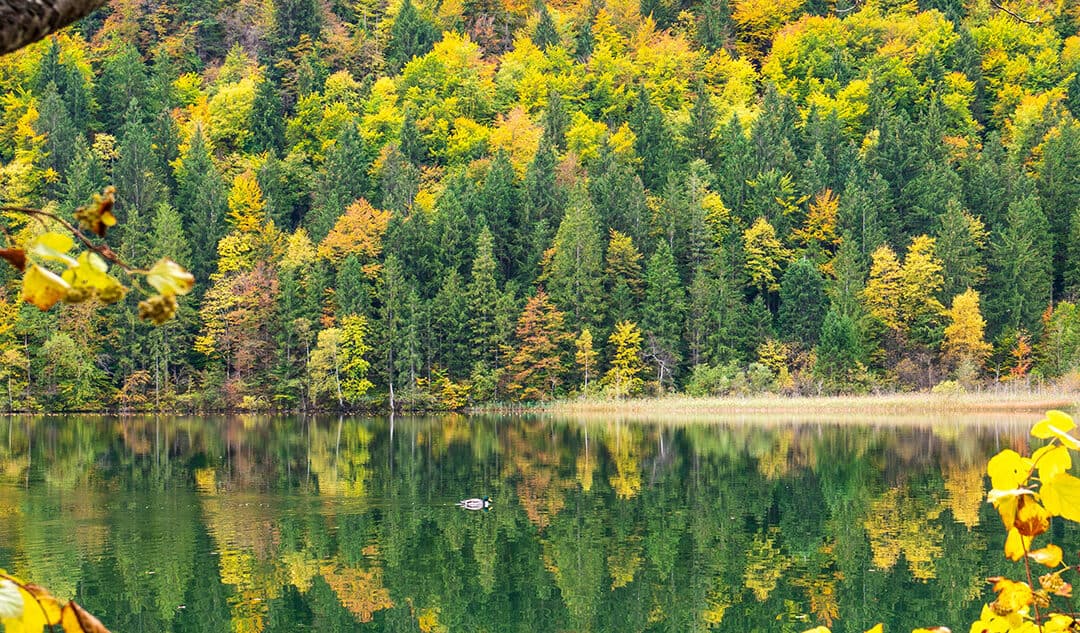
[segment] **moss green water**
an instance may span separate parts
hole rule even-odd
[[[938,623],[965,632],[989,593],[984,577],[1013,570],[1000,554],[1004,535],[992,509],[983,502],[985,461],[1000,448],[1025,446],[1032,415],[1018,413],[972,425],[948,416],[892,426],[884,419],[743,419],[691,425],[560,419],[451,416],[419,419],[171,418],[34,417],[0,420],[0,566],[82,602],[115,631],[289,632],[294,631],[798,631],[831,622],[834,631],[862,631],[881,620],[891,632]],[[470,512],[453,506],[461,498],[486,495],[495,499],[491,511]],[[1080,546],[1077,528],[1056,524],[1054,538],[1070,552]]]

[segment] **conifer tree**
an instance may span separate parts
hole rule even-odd
[[[196,128],[188,148],[176,168],[177,194],[175,198],[176,207],[184,218],[186,231],[193,243],[205,246],[195,252],[191,263],[193,275],[204,280],[215,267],[212,257],[214,248],[225,232],[225,218],[227,211],[226,193],[224,182],[213,161],[200,126]]]
[[[645,278],[645,296],[642,312],[642,327],[649,341],[650,355],[657,364],[657,377],[662,384],[671,377],[682,357],[681,337],[686,317],[686,296],[672,253],[665,240],[659,240],[657,246],[646,267]]]
[[[607,322],[611,328],[619,321],[634,320],[643,289],[642,282],[641,254],[635,246],[631,238],[611,228],[606,257],[604,286],[607,294]]]
[[[559,44],[560,38],[554,22],[545,2],[539,3],[539,19],[535,30],[532,37],[533,43],[542,50],[544,50],[551,46]]]
[[[567,369],[564,357],[566,352],[564,348],[571,337],[565,330],[563,313],[558,310],[543,290],[538,290],[535,296],[529,299],[518,321],[515,337],[518,343],[507,369],[507,380],[506,391],[514,398],[520,400],[547,400],[554,397],[565,378]]]
[[[780,287],[780,303],[778,313],[778,330],[782,340],[800,343],[809,348],[816,345],[825,314],[829,307],[824,287],[824,279],[816,266],[806,258],[801,258],[789,266],[784,273]]]
[[[603,250],[598,220],[593,206],[583,187],[578,187],[572,194],[565,214],[554,239],[550,264],[544,272],[544,281],[553,301],[571,316],[575,325],[598,325],[603,300],[602,293]]]
[[[390,36],[385,55],[388,68],[391,73],[397,73],[412,59],[428,53],[440,38],[440,34],[434,25],[419,14],[411,0],[403,0],[401,5],[390,29]]]
[[[481,362],[489,369],[495,369],[498,365],[499,352],[498,347],[500,339],[496,318],[499,295],[497,272],[497,264],[494,257],[493,235],[483,224],[477,239],[475,255],[472,265],[470,280],[466,290],[469,328],[472,346],[472,356],[474,361]]]
[[[1006,328],[1023,329],[1036,332],[1040,316],[1052,301],[1052,258],[1047,247],[1051,242],[1048,223],[1034,195],[1028,194],[1009,205],[1004,225],[996,231],[991,243],[991,268],[987,301],[988,313],[994,315],[992,331],[1001,331]]]

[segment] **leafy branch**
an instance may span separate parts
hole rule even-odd
[[[50,632],[59,631],[66,633],[109,633],[108,629],[96,618],[73,600],[63,605],[46,588],[30,583],[26,583],[0,570],[0,621],[6,630],[16,630],[31,633],[43,633],[47,628]]]
[[[90,204],[80,207],[75,214],[78,226],[50,211],[19,206],[0,206],[0,212],[23,216],[38,221],[46,231],[34,237],[25,245],[19,247],[6,228],[1,229],[7,241],[7,248],[0,249],[0,256],[23,273],[22,298],[44,311],[61,301],[68,303],[80,303],[94,297],[106,304],[115,303],[126,295],[129,289],[108,272],[110,264],[124,271],[140,291],[139,278],[144,278],[157,292],[138,304],[139,317],[159,325],[173,318],[177,308],[176,296],[189,293],[194,285],[194,276],[167,257],[160,259],[149,269],[139,269],[125,262],[105,243],[92,241],[88,233],[104,238],[107,230],[118,223],[112,211],[115,201],[115,189],[109,186],[100,194],[95,194]],[[49,230],[50,222],[61,225],[68,233]],[[82,252],[72,254],[76,240],[86,248]],[[58,264],[65,267],[59,274],[53,270]]]

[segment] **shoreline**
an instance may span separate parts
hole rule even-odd
[[[806,414],[881,414],[1042,413],[1051,409],[1071,409],[1080,405],[1080,392],[1029,392],[1007,393],[982,392],[950,395],[922,393],[854,396],[757,396],[710,398],[697,398],[680,395],[622,400],[593,398],[578,400],[563,400],[526,407],[480,407],[469,409],[469,413],[648,416],[657,415]]]

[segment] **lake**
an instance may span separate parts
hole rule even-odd
[[[0,419],[0,567],[81,602],[115,632],[170,631],[244,632],[339,631],[801,631],[823,623],[838,631],[863,631],[880,620],[893,632],[937,624],[965,632],[992,594],[984,578],[1023,569],[1003,558],[1004,531],[994,509],[983,502],[985,461],[1002,448],[1028,449],[1028,430],[1038,413],[999,417],[888,419],[745,417],[673,422],[452,415],[426,418],[160,417],[47,416]],[[1080,530],[1056,520],[1051,532],[1071,560],[1080,543]],[[488,495],[493,508],[474,512],[455,507],[457,499]]]

